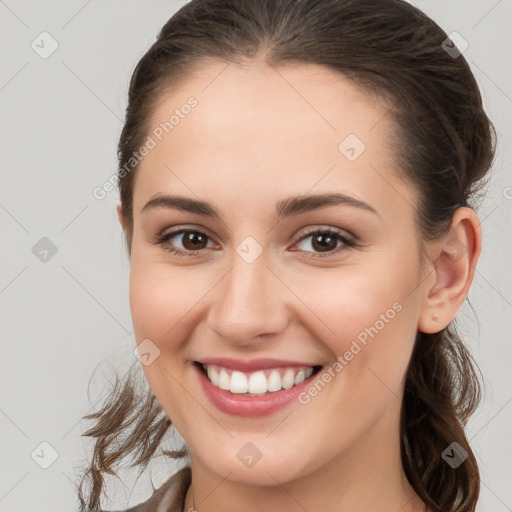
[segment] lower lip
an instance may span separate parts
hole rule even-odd
[[[259,396],[249,396],[241,394],[234,394],[229,391],[221,389],[213,385],[200,368],[198,363],[191,364],[198,375],[202,387],[205,393],[214,405],[222,412],[232,415],[246,417],[255,417],[267,415],[275,412],[283,408],[296,399],[299,394],[305,390],[316,376],[318,372],[312,374],[309,378],[304,380],[303,382],[288,389],[284,389]]]

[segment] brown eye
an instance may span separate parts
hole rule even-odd
[[[206,247],[207,240],[207,236],[199,232],[191,231],[182,232],[182,243],[185,249],[193,251],[202,249]]]
[[[207,248],[208,241],[211,240],[209,236],[199,231],[187,229],[176,230],[162,235],[153,242],[156,245],[160,245],[167,251],[182,256],[193,256],[198,254],[202,250]],[[182,250],[180,247],[180,242],[183,248]]]
[[[311,244],[314,249],[320,252],[323,252],[333,250],[337,247],[338,238],[331,235],[326,235],[321,233],[313,236]]]
[[[303,244],[300,250],[312,254],[307,257],[324,257],[331,256],[356,246],[356,241],[349,238],[340,232],[330,229],[315,229],[308,232],[301,237],[297,245]],[[342,244],[338,245],[339,241]],[[310,240],[306,242],[309,238]]]

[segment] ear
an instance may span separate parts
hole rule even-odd
[[[122,205],[120,202],[117,206],[117,213],[119,222],[123,231],[126,233],[126,222],[123,210]]]
[[[117,206],[117,211],[118,219],[124,234],[125,242],[128,254],[131,258],[131,234],[128,229],[128,224],[121,202]]]
[[[460,207],[454,214],[449,232],[441,239],[430,243],[426,251],[429,262],[430,272],[425,280],[423,303],[419,318],[418,329],[425,333],[433,333],[441,331],[452,321],[466,297],[474,277],[477,262],[481,252],[482,234],[479,220],[473,209],[466,207]]]

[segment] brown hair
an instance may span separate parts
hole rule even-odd
[[[403,176],[418,188],[420,196],[416,219],[419,232],[424,240],[433,239],[445,233],[457,208],[463,206],[475,207],[494,157],[496,133],[484,110],[476,81],[463,55],[451,56],[444,48],[447,35],[437,24],[416,8],[401,0],[192,0],[171,17],[161,30],[156,41],[139,61],[131,78],[126,116],[118,147],[120,196],[127,227],[127,248],[131,247],[133,190],[136,167],[126,173],[127,163],[142,145],[149,133],[149,120],[159,100],[205,62],[213,60],[229,63],[246,63],[261,55],[270,66],[301,63],[322,65],[343,75],[359,86],[385,99],[396,125],[395,141],[392,147]],[[401,413],[401,449],[404,472],[419,496],[434,512],[474,512],[480,489],[479,468],[462,428],[481,400],[481,386],[476,371],[478,367],[452,324],[436,334],[418,333],[407,373]],[[135,457],[132,465],[146,468],[172,424],[148,387],[142,396],[130,372],[121,386],[117,380],[102,408],[84,418],[96,420],[96,424],[82,435],[96,437],[93,459],[80,484],[79,497],[81,505],[98,509],[106,474],[116,475],[116,467],[131,454]],[[456,441],[469,455],[456,469],[442,459],[442,452]],[[88,479],[92,483],[86,499],[83,494],[83,484]],[[185,450],[164,453],[172,457],[184,457]]]

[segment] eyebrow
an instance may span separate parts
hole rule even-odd
[[[339,193],[328,193],[326,194],[306,195],[290,197],[277,203],[276,207],[277,219],[279,222],[283,218],[308,212],[329,206],[338,205],[344,205],[359,208],[381,216],[372,206],[358,199]],[[217,211],[210,203],[183,196],[175,195],[166,195],[158,193],[145,204],[140,213],[153,209],[162,208],[176,209],[208,217],[216,217],[222,219]]]

